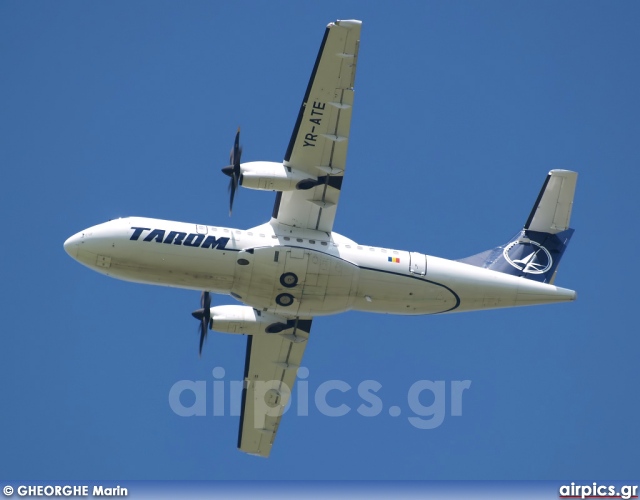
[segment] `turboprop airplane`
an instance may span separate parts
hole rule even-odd
[[[200,323],[200,352],[208,330],[247,335],[247,343],[238,446],[242,451],[265,457],[269,456],[315,317],[353,310],[392,314],[437,314],[550,303],[576,300],[576,292],[553,285],[558,265],[573,232],[569,225],[577,174],[566,170],[551,170],[523,228],[508,243],[456,262],[416,252],[361,245],[332,230],[345,173],[361,22],[350,19],[328,24],[283,162],[260,161],[241,163],[240,131],[236,133],[230,165],[222,170],[230,177],[230,215],[237,186],[277,192],[271,221],[248,230],[137,217],[120,218],[85,229],[67,239],[63,246],[70,256],[95,271],[123,280],[202,291],[201,308],[192,314]],[[244,305],[211,305],[211,293],[231,295]]]

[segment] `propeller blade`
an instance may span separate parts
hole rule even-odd
[[[200,322],[199,327],[200,338],[199,347],[199,355],[201,356],[203,345],[206,338],[211,317],[210,309],[211,307],[211,299],[209,291],[204,291],[201,295],[201,308],[193,312],[192,311],[192,316]]]
[[[229,216],[233,215],[232,214],[233,200],[234,202],[235,193],[237,185],[237,180],[234,172],[229,185],[230,200],[229,211]]]
[[[240,127],[238,127],[234,142],[234,146],[232,152],[232,159],[231,163],[235,170],[236,165],[239,169],[241,155],[242,153],[242,149],[240,145],[239,146]]]
[[[228,189],[230,196],[229,215],[232,216],[232,210],[235,194],[238,187],[239,180],[241,173],[240,163],[241,163],[242,148],[239,141],[240,135],[240,128],[238,128],[234,141],[234,145],[230,153],[230,165],[222,168],[222,172],[226,175],[230,177],[230,181]]]
[[[201,322],[200,327],[200,333],[199,352],[199,356],[201,357],[204,341],[207,335],[206,329]]]
[[[210,292],[206,291],[203,291],[201,295],[201,305],[207,312],[208,317],[210,314],[209,310],[211,306],[211,301]]]

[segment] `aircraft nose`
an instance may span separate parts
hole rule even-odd
[[[64,242],[64,249],[72,258],[77,259],[78,249],[80,242],[81,237],[79,232],[69,238]]]

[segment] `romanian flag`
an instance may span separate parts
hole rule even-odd
[[[400,263],[400,259],[397,257],[390,257],[392,256],[388,257],[388,262],[399,263]]]

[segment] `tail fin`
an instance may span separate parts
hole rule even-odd
[[[569,225],[577,177],[577,173],[566,170],[551,170],[548,175],[534,206],[522,230],[508,243],[490,250],[459,260],[464,263],[534,280],[540,282],[553,284],[558,265],[574,231]]]

